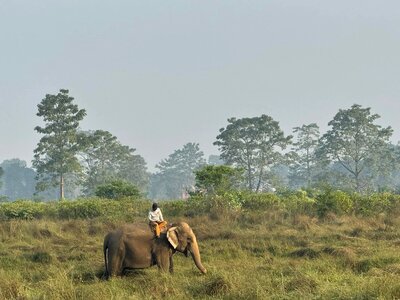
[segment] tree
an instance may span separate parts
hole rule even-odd
[[[234,168],[224,165],[208,165],[194,172],[195,174],[196,188],[211,194],[221,192],[228,191],[240,187],[240,183],[242,178],[243,170]]]
[[[194,172],[205,164],[204,154],[199,148],[199,144],[195,143],[186,143],[182,149],[176,150],[165,159],[155,166],[160,170],[152,176],[152,181],[150,193],[150,197],[155,198],[179,198],[189,189],[193,189],[195,182],[195,177]]]
[[[13,159],[9,160],[6,160],[1,163],[0,169],[4,170],[2,193],[10,200],[23,199],[27,199],[32,198],[35,191],[35,185],[36,183],[35,178],[36,174],[34,170],[30,168],[28,168],[26,162],[18,159]]]
[[[370,187],[375,191],[397,191],[400,183],[399,170],[400,172],[400,145],[394,145],[390,143],[383,147],[379,152],[373,154],[373,158],[369,162],[368,167],[365,171],[365,176],[369,178],[371,183]]]
[[[138,189],[132,184],[123,180],[112,180],[114,181],[97,186],[95,191],[95,195],[98,197],[110,199],[118,199],[126,197],[140,198],[140,193]]]
[[[291,149],[294,151],[293,160],[293,164],[290,169],[290,178],[292,182],[297,182],[301,185],[304,185],[304,183],[309,187],[311,186],[312,178],[314,174],[315,167],[317,164],[316,150],[318,145],[319,139],[319,128],[316,123],[312,123],[307,125],[303,125],[300,127],[294,127],[293,133],[297,134],[297,140],[293,144],[294,147]]]
[[[97,186],[102,185],[112,180],[122,179],[133,184],[143,192],[146,190],[148,184],[149,176],[147,172],[146,163],[144,159],[139,155],[134,154],[135,149],[129,147],[121,144],[116,137],[107,131],[99,130],[94,131],[83,132],[81,136],[83,148],[80,154],[81,160],[84,167],[85,174],[84,187],[84,191],[86,195],[93,195]]]
[[[371,114],[370,108],[362,108],[359,104],[354,104],[351,108],[345,110],[341,109],[328,124],[331,128],[321,139],[321,145],[318,151],[319,155],[326,158],[331,162],[337,162],[346,170],[353,180],[355,189],[360,192],[362,188],[361,183],[365,172],[374,160],[376,161],[376,154],[386,147],[389,139],[393,131],[390,127],[383,128],[374,122],[381,117],[377,114]]]
[[[81,172],[81,167],[77,158],[77,154],[80,150],[78,135],[79,122],[85,117],[86,113],[85,109],[79,109],[77,105],[73,103],[74,98],[70,97],[67,90],[61,89],[57,95],[53,95],[47,94],[38,106],[38,111],[37,116],[42,117],[45,123],[44,127],[36,126],[35,130],[39,133],[44,135],[40,140],[34,152],[34,156],[33,165],[36,169],[38,183],[36,187],[38,191],[44,190],[56,185],[58,180],[60,193],[59,194],[60,199],[64,199],[64,180],[66,175]]]
[[[288,144],[290,144],[292,136],[285,136],[277,121],[273,120],[270,116],[264,115],[258,117],[237,119],[233,118],[228,119],[228,124],[226,128],[221,128],[217,140],[214,144],[218,146],[221,153],[221,157],[227,164],[234,165],[245,169],[246,173],[247,186],[251,190],[259,191],[263,184],[263,179],[266,172],[269,168],[283,159],[283,155],[278,151],[285,149]]]

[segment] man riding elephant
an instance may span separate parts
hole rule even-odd
[[[161,231],[162,231],[167,227],[167,223],[168,222],[164,221],[162,213],[157,203],[152,203],[152,208],[149,212],[148,218],[149,220],[149,225],[152,230],[157,238],[161,237],[160,236]]]

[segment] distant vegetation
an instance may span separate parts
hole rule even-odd
[[[210,155],[208,162],[197,143],[189,142],[158,163],[154,174],[148,173],[145,158],[135,153],[135,149],[123,144],[110,132],[103,130],[82,131],[79,125],[86,115],[86,111],[79,108],[67,90],[62,89],[55,95],[48,94],[39,104],[37,115],[43,119],[43,124],[34,129],[42,135],[34,152],[33,168],[27,167],[27,163],[16,158],[3,161],[0,165],[0,201],[21,199],[50,200],[58,198],[71,199],[94,196],[99,187],[121,180],[133,185],[141,194],[153,199],[165,199],[188,198],[190,194],[197,193],[204,189],[196,181],[196,171],[199,177],[204,167],[222,165],[235,171],[235,183],[231,182],[229,190],[257,192],[289,191],[331,188],[335,190],[368,194],[384,191],[394,193],[400,193],[400,146],[389,142],[394,130],[390,127],[383,127],[376,123],[380,116],[371,112],[371,108],[365,108],[356,104],[346,109],[340,109],[328,124],[330,128],[322,135],[316,123],[305,124],[294,128],[291,136],[285,134],[276,120],[264,114],[258,117],[229,118],[227,126],[220,129],[214,144],[219,147],[220,155]]]
[[[356,193],[349,193],[328,188],[320,191],[315,190],[277,193],[259,193],[240,191],[227,191],[214,194],[194,194],[187,201],[179,200],[161,202],[166,215],[178,215],[187,216],[210,215],[226,211],[273,211],[278,210],[289,215],[303,214],[312,217],[324,218],[332,214],[337,216],[348,215],[354,215],[362,217],[384,214],[389,216],[400,214],[400,195],[389,193],[374,193],[367,195]],[[114,185],[104,186],[101,190],[110,199],[94,198],[85,198],[72,201],[68,200],[43,203],[43,202],[26,201],[22,200],[0,204],[0,220],[20,219],[24,220],[50,218],[58,219],[95,218],[99,217],[128,220],[132,217],[140,215],[144,216],[152,203],[148,200],[138,200],[137,190],[131,190],[131,186],[124,183],[114,182]],[[123,198],[117,198],[116,194],[126,192]]]

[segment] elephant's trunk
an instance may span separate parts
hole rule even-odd
[[[191,239],[190,249],[189,249],[196,266],[204,275],[207,271],[202,264],[201,261],[199,249],[196,238],[194,234],[192,234]]]

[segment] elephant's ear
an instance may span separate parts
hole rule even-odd
[[[167,232],[167,238],[169,242],[174,249],[176,249],[178,245],[178,237],[176,231],[177,227],[171,227]]]

